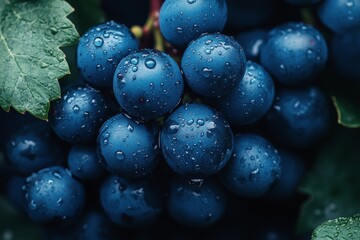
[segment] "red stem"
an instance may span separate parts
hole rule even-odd
[[[150,6],[151,4],[150,10],[150,14],[155,14],[159,12],[162,4],[162,0],[150,0]]]

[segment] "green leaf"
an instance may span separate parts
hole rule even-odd
[[[60,87],[57,80],[69,73],[69,68],[64,54],[59,48],[76,43],[79,36],[74,26],[70,20],[65,18],[74,10],[69,4],[62,0],[2,0],[0,6],[0,51],[1,55],[0,62],[0,106],[8,112],[11,106],[23,114],[26,110],[38,118],[47,119],[48,112],[50,105],[50,101],[60,97]]]
[[[343,239],[350,240],[360,240],[360,215],[356,215],[348,218],[342,217],[332,220],[323,223],[314,231],[312,236],[312,240],[339,240]]]
[[[323,222],[337,217],[352,216],[360,212],[360,189],[357,183],[360,183],[360,176],[359,172],[360,166],[359,155],[360,137],[360,133],[359,129],[349,129],[338,126],[332,137],[325,143],[323,148],[319,152],[318,156],[313,169],[307,174],[301,183],[299,188],[300,192],[307,194],[309,198],[302,207],[298,224],[298,231],[301,233],[310,233]]]
[[[32,240],[41,239],[41,233],[39,227],[23,216],[8,202],[4,198],[0,196],[0,239],[4,239],[21,240],[25,239]]]
[[[352,98],[348,96],[339,96],[335,97],[335,95],[332,99],[338,116],[338,123],[344,126],[351,128],[356,128],[360,127],[360,105],[357,97]]]

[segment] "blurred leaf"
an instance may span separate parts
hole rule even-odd
[[[0,62],[0,105],[4,110],[9,111],[11,107],[22,113],[26,111],[39,118],[43,119],[47,119],[49,109],[50,105],[50,101],[60,97],[60,88],[58,79],[70,73],[64,54],[59,48],[74,44],[78,39],[78,34],[73,24],[67,17],[74,9],[67,2],[60,0],[41,0],[33,1],[7,0],[0,3],[0,51],[1,55]]]
[[[314,168],[306,175],[299,187],[300,192],[307,194],[309,198],[302,207],[298,224],[298,231],[301,233],[310,233],[323,222],[337,217],[352,216],[360,212],[360,188],[358,183],[360,182],[360,161],[359,157],[360,135],[360,130],[356,129],[348,129],[339,126],[331,138],[325,143],[323,148],[319,152]]]
[[[5,239],[18,240],[36,240],[41,239],[41,233],[39,227],[23,216],[8,202],[6,200],[4,197],[0,196],[0,239],[5,240]]]
[[[360,103],[357,98],[352,98],[348,96],[347,97],[343,96],[334,97],[332,99],[337,112],[338,118],[338,123],[344,126],[351,128],[356,128],[360,127]]]
[[[69,3],[75,8],[75,12],[68,17],[74,22],[74,23],[80,35],[82,35],[91,27],[95,25],[105,21],[105,17],[100,5],[102,0],[68,0]],[[66,53],[66,57],[70,67],[71,75],[66,76],[66,80],[72,81],[77,80],[79,75],[78,73],[76,59],[77,45],[67,47],[62,50]]]
[[[354,215],[356,216],[346,218],[342,217],[332,220],[325,222],[318,227],[314,232],[312,236],[312,240],[322,240],[326,239],[333,240],[341,239],[354,240],[360,240],[360,215]]]

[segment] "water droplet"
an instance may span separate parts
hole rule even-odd
[[[137,66],[134,66],[132,69],[133,72],[137,72],[138,68]]]
[[[173,123],[171,124],[170,125],[168,131],[170,133],[174,134],[178,132],[179,128],[180,127],[178,123]]]
[[[187,123],[188,125],[192,125],[194,122],[194,120],[192,119],[188,120]]]
[[[307,52],[307,58],[310,59],[314,59],[315,57],[314,51],[312,49],[308,49]]]
[[[205,123],[206,122],[202,119],[198,119],[197,122],[197,123],[199,126],[203,126]]]
[[[287,70],[285,66],[286,65],[281,64],[280,67],[280,71],[283,75],[287,74]]]
[[[101,37],[97,37],[93,40],[95,41],[93,42],[96,47],[101,47],[103,44],[103,39]]]
[[[60,197],[57,201],[57,204],[60,205],[63,203],[62,197],[61,199]]]
[[[109,38],[110,34],[106,32],[103,34],[104,39],[105,38]]]
[[[131,132],[135,131],[134,130],[134,128],[130,123],[127,127],[127,129]]]
[[[195,3],[197,1],[195,0],[188,0],[188,3],[191,4]]]
[[[195,189],[199,189],[202,185],[204,181],[204,179],[190,179],[188,182],[190,186],[194,188]]]
[[[74,105],[73,110],[75,113],[78,113],[80,109],[78,105]]]
[[[122,151],[118,150],[120,151],[116,151],[115,155],[116,159],[121,160],[123,160],[125,157],[125,155]]]
[[[132,64],[137,65],[139,63],[139,59],[137,57],[133,57],[130,61]]]
[[[205,67],[204,69],[203,67],[202,74],[205,78],[209,78],[212,74],[212,69],[208,68]]]
[[[183,29],[181,27],[177,27],[176,30],[176,32],[181,34],[182,32],[183,34]]]
[[[150,58],[149,58],[145,60],[145,66],[150,69],[153,69],[156,65],[156,61],[154,59]]]

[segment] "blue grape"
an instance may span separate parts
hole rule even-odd
[[[246,28],[251,28],[259,26],[262,24],[267,22],[271,18],[273,14],[275,9],[274,5],[275,1],[271,0],[227,0],[228,8],[228,17],[227,26],[233,29]]]
[[[337,33],[347,33],[351,31],[358,31],[360,26],[360,0],[323,0],[320,4],[318,8],[318,15],[323,24],[333,31]]]
[[[318,143],[325,135],[330,127],[331,119],[331,111],[329,102],[324,93],[316,87],[310,86],[308,87],[294,89],[280,88],[277,90],[275,100],[273,106],[266,117],[266,127],[267,131],[272,138],[280,144],[288,147],[300,149],[312,147]]]
[[[41,169],[47,167],[63,163],[65,158],[60,142],[53,134],[48,124],[40,122],[35,122],[33,123],[24,125],[17,130],[8,140],[6,144],[6,148],[5,152],[7,157],[8,162],[17,173],[25,175],[29,175],[33,172]]]
[[[181,106],[168,117],[165,122],[161,134],[161,148],[166,161],[172,170],[181,175],[187,178],[192,178],[196,179],[203,178],[216,173],[223,168],[230,158],[233,148],[233,134],[231,129],[226,120],[213,109],[205,105],[194,103]]]
[[[77,51],[77,65],[81,76],[84,81],[95,87],[100,88],[104,87],[111,88],[113,83],[113,76],[116,68],[122,58],[123,58],[132,52],[139,49],[139,44],[129,29],[124,25],[115,23],[114,21],[104,23],[94,26],[87,31],[80,39]]]
[[[233,156],[229,162],[221,172],[220,176],[223,183],[228,189],[238,195],[246,197],[260,197],[266,194],[274,183],[279,179],[282,170],[281,165],[281,159],[278,152],[269,141],[258,135],[252,134],[240,134],[235,136],[235,144]]]
[[[72,174],[78,178],[82,180],[94,180],[100,178],[106,172],[99,160],[96,149],[96,145],[73,145],[68,155],[68,163],[69,169]]]
[[[101,204],[109,218],[115,223],[121,226],[129,228],[137,228],[150,225],[155,222],[162,210],[162,192],[157,184],[149,179],[145,179],[129,180],[118,176],[110,175],[103,183],[100,190],[100,196]]]
[[[23,188],[23,193],[25,197],[25,209],[28,215],[32,220],[40,223],[57,225],[72,222],[79,218],[82,212],[85,202],[85,191],[83,185],[74,179],[68,170],[58,166],[46,168],[34,173],[29,177],[27,178],[26,183]]]
[[[183,78],[179,67],[175,61],[167,54],[156,50],[149,49],[145,49],[133,53],[123,59],[118,66],[114,78],[114,94],[120,106],[130,115],[136,118],[144,120],[154,119],[167,113],[175,107],[179,103],[184,87]]]
[[[240,33],[235,38],[240,44],[243,47],[247,60],[257,61],[259,60],[261,48],[263,44],[266,40],[268,32],[264,30],[260,29],[255,29],[257,30],[252,30]]]
[[[103,122],[107,120],[112,114],[111,106],[109,100],[99,91],[84,85],[72,86],[64,90],[60,99],[53,102],[50,110],[49,121],[55,133],[62,139],[67,142],[75,144],[84,144],[91,143],[95,141],[99,130]]]
[[[275,93],[275,89],[273,81],[269,74],[259,65],[248,60],[246,67],[245,77],[232,89],[230,93],[219,99],[216,99],[216,106],[224,115],[231,124],[240,126],[241,125],[245,125],[253,123],[261,119],[269,110],[272,105]]]
[[[331,46],[332,65],[336,72],[343,77],[347,78],[346,79],[358,82],[360,78],[360,33],[354,32],[355,33],[341,34],[333,35]]]
[[[313,27],[304,23],[286,23],[277,27],[270,31],[267,41],[263,45],[260,55],[261,59],[261,63],[280,83],[288,85],[300,85],[308,83],[314,80],[318,73],[322,71],[327,61],[328,52],[325,40],[321,34]]]
[[[222,31],[225,25],[227,18],[227,6],[225,0],[166,0],[163,4],[160,11],[159,22],[161,33],[168,42],[175,46],[184,48],[188,43],[197,38],[204,33],[212,33]]]
[[[129,118],[122,114],[118,114],[105,122],[101,128],[97,141],[97,147],[101,162],[109,172],[130,178],[137,178],[149,175],[158,163],[158,131],[154,124],[137,122]]]
[[[177,222],[192,227],[204,227],[216,223],[224,214],[226,207],[226,197],[222,188],[215,182],[211,180],[205,180],[200,187],[193,188],[185,179],[173,179],[170,183],[170,190],[168,194],[167,209],[172,218],[174,218]]]
[[[191,42],[185,51],[182,59],[181,64],[186,80],[191,89],[197,93],[204,96],[219,96],[224,95],[230,91],[241,80],[244,75],[246,66],[246,61],[244,52],[240,44],[235,41],[234,38],[217,33],[213,34],[206,34]]]

